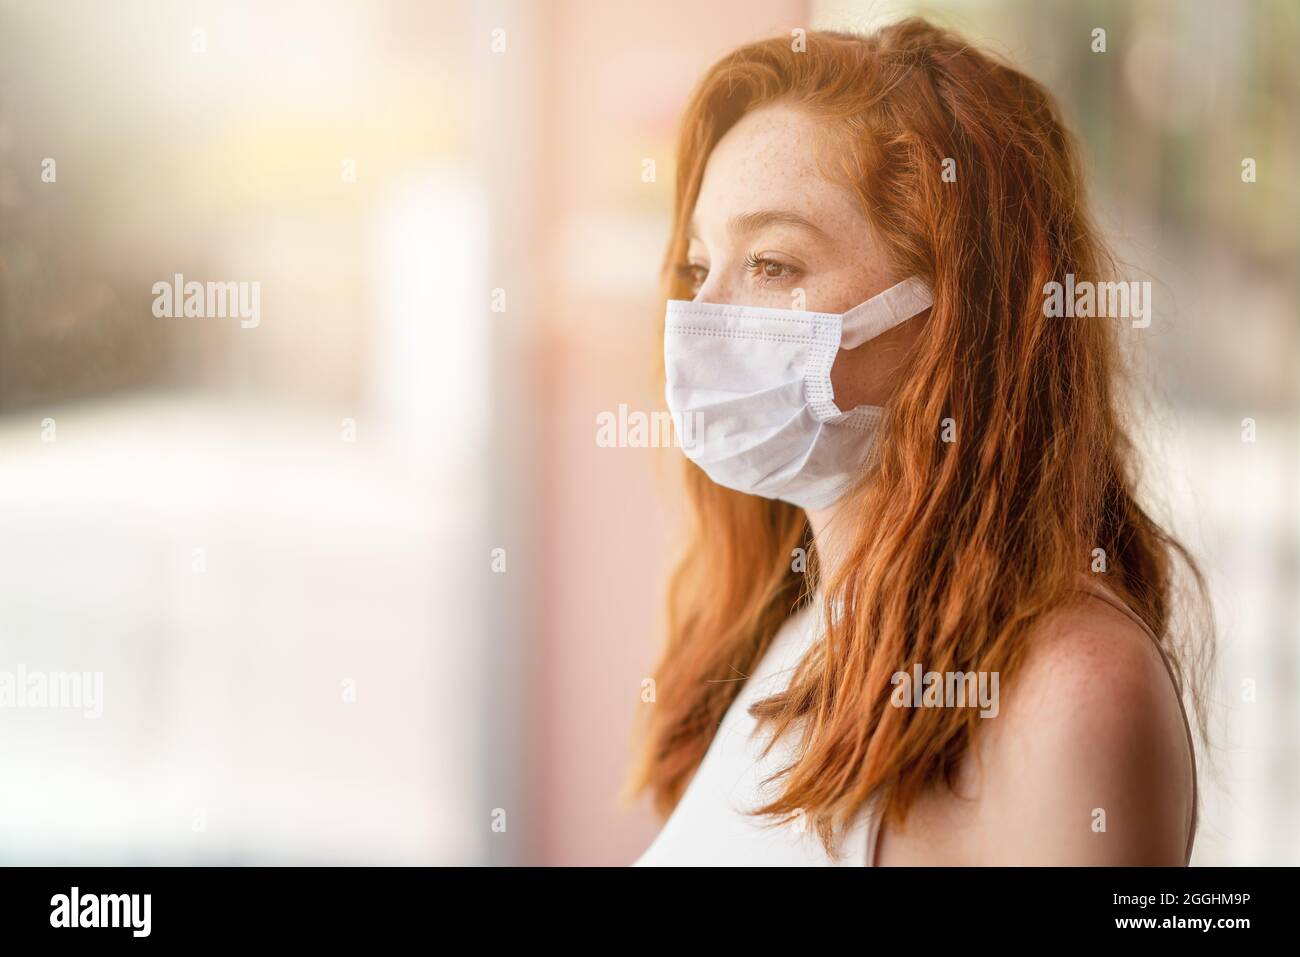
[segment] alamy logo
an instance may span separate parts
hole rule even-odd
[[[196,281],[185,282],[183,274],[174,274],[173,282],[159,281],[154,283],[151,290],[155,296],[152,308],[153,316],[160,318],[239,318],[241,327],[246,329],[255,328],[260,324],[260,282],[234,281],[201,283]]]
[[[78,887],[72,886],[70,894],[57,894],[51,898],[50,926],[57,928],[130,928],[134,937],[149,937],[151,928],[151,894],[117,894],[81,895]]]
[[[103,713],[103,672],[47,672],[27,669],[25,665],[19,664],[16,672],[0,671],[0,708],[26,708],[81,709],[86,718],[101,718]]]
[[[980,708],[980,718],[995,718],[999,712],[999,672],[923,672],[922,665],[917,662],[910,673],[901,671],[892,675],[891,684],[895,686],[890,698],[892,706],[903,708],[910,707],[925,708]]]
[[[620,404],[617,411],[601,411],[596,416],[596,446],[603,448],[663,448],[679,446],[685,449],[693,448],[702,429],[700,412],[686,413],[676,419],[667,411],[648,412],[629,409],[626,404]]]
[[[1094,282],[1087,280],[1076,281],[1074,274],[1068,273],[1064,283],[1052,281],[1044,285],[1044,315],[1049,318],[1131,318],[1133,328],[1147,328],[1151,322],[1151,285],[1149,281]]]

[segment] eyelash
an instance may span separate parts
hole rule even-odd
[[[777,284],[793,278],[800,272],[797,268],[770,258],[751,253],[745,258],[744,265],[750,271],[761,270],[754,278],[761,285]],[[702,284],[703,280],[697,276],[697,272],[704,272],[707,276],[707,268],[689,263],[677,265],[677,274],[680,279],[698,288],[695,284]],[[768,276],[765,271],[770,265],[782,269],[782,276]]]
[[[746,267],[750,270],[761,270],[756,278],[759,283],[764,285],[778,283],[794,277],[799,272],[796,268],[770,258],[751,253],[745,260]],[[774,277],[766,275],[765,269],[768,265],[779,267],[782,271],[782,275]]]

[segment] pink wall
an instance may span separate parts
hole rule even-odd
[[[757,18],[750,4],[733,0],[719,3],[595,4],[569,1],[547,4],[545,59],[549,60],[538,177],[544,194],[537,281],[546,298],[544,329],[531,364],[539,434],[536,502],[538,584],[524,712],[528,719],[525,795],[538,828],[525,856],[530,864],[625,864],[634,860],[658,828],[646,808],[620,809],[615,798],[629,764],[632,721],[640,704],[641,681],[650,675],[661,636],[664,587],[678,515],[674,497],[680,466],[677,450],[597,447],[596,413],[620,407],[653,411],[663,405],[656,378],[659,349],[657,274],[667,237],[677,117],[699,73],[721,54],[747,40],[808,25],[805,2],[771,5]],[[655,160],[656,182],[642,182],[643,161]]]

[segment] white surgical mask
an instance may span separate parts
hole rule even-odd
[[[744,493],[785,501],[806,509],[822,509],[838,500],[873,451],[883,409],[864,405],[843,413],[835,403],[830,375],[838,350],[855,348],[928,308],[932,302],[930,291],[922,280],[911,277],[842,314],[669,300],[665,328],[666,399],[685,454],[718,484]]]

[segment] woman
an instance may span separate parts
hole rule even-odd
[[[747,44],[706,74],[687,108],[680,145],[674,230],[667,259],[666,395],[686,453],[694,535],[670,587],[668,647],[659,665],[636,789],[649,791],[669,820],[639,864],[1186,864],[1196,821],[1195,761],[1181,693],[1193,659],[1175,649],[1171,625],[1173,557],[1189,558],[1136,503],[1134,464],[1119,405],[1117,336],[1126,318],[1062,318],[1044,304],[1051,282],[1105,282],[1110,263],[1085,210],[1078,152],[1051,96],[1041,85],[922,20],[907,20],[865,37],[825,32]]]

